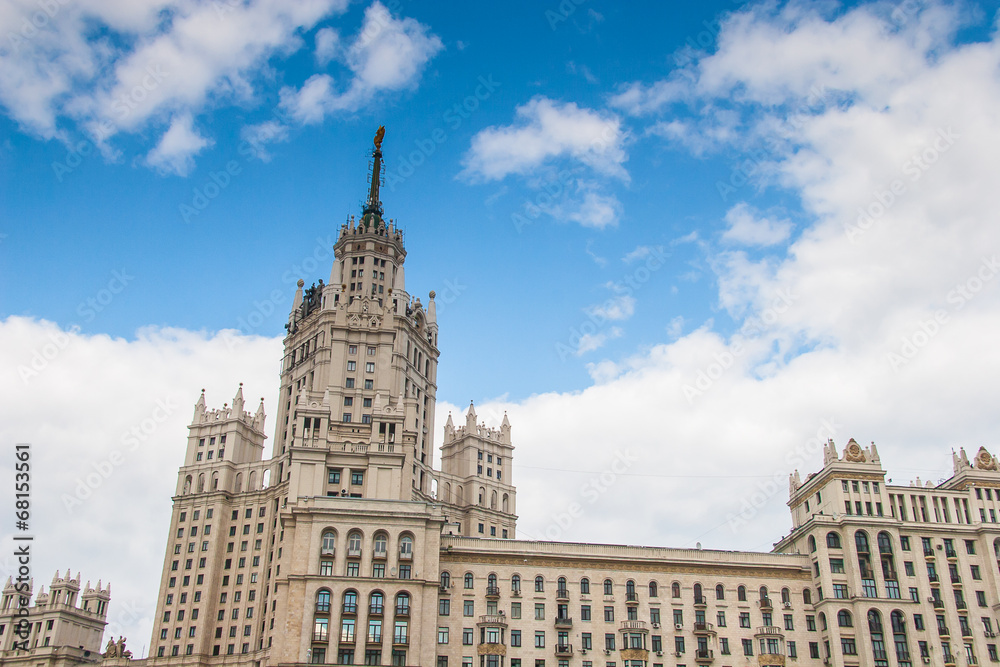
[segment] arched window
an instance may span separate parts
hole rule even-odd
[[[567,581],[565,577],[560,576],[557,580],[557,591],[561,593],[565,593],[567,589]]]
[[[766,586],[761,586],[759,590],[759,598],[762,602],[768,600],[768,590]]]
[[[893,639],[898,663],[903,664],[909,660],[909,651],[905,626],[905,616],[898,610],[891,612],[890,623],[893,634]]]
[[[535,577],[534,584],[534,588],[535,592],[544,592],[544,581],[543,576],[539,575]]]
[[[488,590],[492,592],[497,589],[497,575],[494,573],[490,573],[488,576]]]
[[[603,594],[608,596],[613,595],[613,583],[611,579],[605,579],[603,583]]]
[[[516,574],[511,577],[511,586],[512,592],[516,593],[520,593],[521,585],[521,579],[519,575]]]
[[[810,553],[816,552],[817,547],[815,537],[811,535],[808,538],[807,542]]]
[[[407,560],[412,558],[413,546],[413,538],[407,534],[400,538],[399,547],[399,554],[401,559]]]
[[[321,551],[322,555],[333,555],[335,552],[335,546],[336,536],[334,532],[330,531],[325,531],[322,536],[322,542]]]
[[[242,492],[242,473],[237,473],[235,480],[235,492],[238,493]]]
[[[217,472],[212,473],[212,490],[217,490],[218,488],[219,480],[219,476]]]
[[[658,597],[658,589],[656,581],[650,581],[648,587],[649,593],[649,597],[654,598]]]
[[[872,646],[874,660],[879,661],[886,661],[888,660],[883,631],[881,616],[877,610],[873,609],[868,612],[868,623]]]
[[[370,593],[369,604],[369,615],[380,615],[383,613],[384,599],[383,593],[377,591]]]
[[[883,531],[878,533],[877,538],[877,542],[880,554],[892,554],[892,541],[890,536],[887,532]]]
[[[826,538],[827,548],[841,549],[841,542],[839,534],[831,531],[827,534]]]
[[[192,482],[192,475],[187,475],[184,484],[182,493],[186,495],[191,492]]]
[[[247,489],[249,491],[253,491],[257,490],[256,485],[255,487],[256,481],[256,471],[250,471],[248,476]]]
[[[410,596],[404,592],[396,594],[395,603],[396,603],[395,614],[398,616],[402,616],[409,615],[410,611]]]
[[[379,558],[386,558],[388,537],[385,533],[378,533],[374,539],[374,557]]]
[[[811,595],[811,589],[805,588],[802,593],[803,601],[804,604],[810,605],[812,604]]]
[[[790,595],[790,591],[787,587],[781,589],[781,599],[783,604],[791,604]]]
[[[680,584],[677,582],[673,582],[671,586],[671,590],[672,598],[680,598],[681,596]]]
[[[869,553],[869,543],[867,534],[863,531],[860,530],[856,532],[855,537],[857,551],[863,553]]]
[[[695,604],[704,604],[704,599],[702,593],[702,587],[700,583],[695,583],[693,588]]]
[[[839,627],[853,627],[853,622],[851,614],[847,609],[843,609],[838,612],[837,618]]]
[[[464,576],[464,589],[474,589],[474,578],[472,572],[467,572]]]
[[[199,474],[198,481],[198,493],[204,492],[205,488],[205,475],[203,474]]]
[[[877,597],[877,593],[872,566],[869,542],[867,534],[860,530],[855,533],[855,538],[859,568],[859,574],[862,580],[863,593],[865,597]]]
[[[484,487],[480,487],[478,497],[478,504],[481,506],[485,506],[485,494],[486,492]]]
[[[348,539],[348,556],[360,556],[361,554],[362,536],[360,532],[355,531],[349,534]]]
[[[320,613],[328,613],[330,610],[331,595],[329,590],[323,590],[318,591],[316,601],[316,611]]]
[[[502,510],[505,514],[510,512],[509,505],[509,495],[505,492],[502,497]]]
[[[718,584],[715,589],[716,593],[716,600],[725,600],[725,590],[723,584]]]
[[[821,630],[826,631],[828,628],[825,613],[820,612],[818,616],[819,617],[820,625]]]
[[[442,589],[449,589],[451,584],[450,579],[450,573],[446,571],[442,571],[440,577],[440,585]]]
[[[357,614],[357,592],[353,590],[347,590],[343,596],[343,614]]]
[[[590,591],[590,583],[588,578],[585,577],[580,580],[580,591],[582,595],[589,595]]]
[[[747,601],[746,594],[746,588],[744,585],[740,585],[737,590],[737,597],[738,601]]]
[[[491,494],[490,507],[492,509],[497,509],[498,501],[498,494],[496,490],[493,490]]]

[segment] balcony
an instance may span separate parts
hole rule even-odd
[[[957,574],[952,574],[950,578],[952,583],[955,584],[961,583],[961,576]]]
[[[479,625],[500,626],[507,627],[507,620],[505,615],[501,614],[488,614],[479,616]]]
[[[956,659],[954,655],[955,654],[945,653],[943,655],[943,660],[945,665],[956,665]]]
[[[395,616],[410,616],[410,609],[409,605],[397,605],[395,608]]]
[[[638,598],[637,593],[633,592],[626,592],[626,604],[638,604]]]
[[[714,652],[710,649],[698,649],[695,653],[695,658],[696,662],[701,663],[711,663],[714,659]]]
[[[361,551],[360,547],[354,548],[349,547],[347,551],[347,557],[352,558],[359,558],[361,555]]]
[[[702,622],[696,622],[694,625],[694,635],[710,635],[716,632],[712,623]]]
[[[950,560],[957,559],[957,552],[953,549],[946,549],[945,552],[946,558]]]
[[[393,644],[396,645],[404,646],[409,644],[408,635],[395,635],[393,638]]]
[[[758,637],[763,636],[777,637],[783,636],[783,631],[780,627],[774,626],[758,626],[754,635]]]
[[[942,599],[938,598],[932,598],[931,603],[935,609],[944,609],[944,604]]]
[[[564,644],[557,644],[555,649],[555,653],[557,657],[569,657],[573,655],[573,650],[572,645]]]
[[[939,583],[940,580],[938,575],[935,573],[929,573],[928,576],[929,581],[933,584],[935,583]]]
[[[371,604],[369,607],[369,615],[383,615],[383,605],[379,604]]]
[[[646,632],[647,630],[646,622],[638,620],[626,620],[620,622],[620,631],[637,631]]]
[[[924,546],[923,549],[923,553],[925,557],[933,558],[935,554],[934,553],[933,548],[929,546]]]
[[[368,635],[366,642],[369,645],[382,645],[382,634],[376,635]]]
[[[695,596],[694,603],[695,607],[703,607],[707,606],[707,598],[704,596]]]
[[[773,606],[770,598],[766,597],[762,598],[758,601],[758,605],[761,610],[772,610]]]
[[[376,548],[373,553],[373,558],[383,560],[387,558],[387,552],[384,548],[380,549]]]
[[[556,597],[557,601],[568,601],[569,597],[568,588],[559,588],[556,593]]]
[[[573,623],[572,618],[563,616],[557,616],[555,619],[555,628],[567,629],[572,628]]]
[[[413,557],[412,555],[412,551],[401,551],[399,555],[399,560],[404,561],[411,561]]]
[[[758,655],[758,664],[765,665],[773,665],[784,666],[786,663],[784,654],[776,654],[762,653]]]
[[[956,608],[959,610],[966,610],[967,608],[967,603],[963,600],[957,600],[956,603]]]
[[[966,626],[962,626],[960,630],[963,637],[973,637],[973,633],[970,627]]]
[[[357,607],[356,603],[343,603],[343,609],[342,613],[345,614],[353,615],[357,613]]]
[[[325,614],[330,612],[330,602],[317,602],[316,607],[316,612]]]
[[[486,589],[486,597],[489,599],[498,599],[500,596],[500,591],[499,587],[495,586],[488,586]]]
[[[950,637],[950,632],[948,627],[943,625],[939,625],[938,630],[939,636],[944,637]]]
[[[326,632],[314,632],[312,638],[312,642],[321,642],[325,643],[329,641],[329,634]]]

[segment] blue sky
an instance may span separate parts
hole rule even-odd
[[[73,94],[93,94],[106,84],[97,77],[51,101],[55,125],[47,138],[11,112],[1,118],[4,242],[0,250],[6,273],[1,312],[79,325],[82,331],[132,338],[139,327],[150,325],[216,330],[239,326],[276,287],[286,292],[283,307],[253,332],[280,336],[294,287],[288,271],[309,281],[328,277],[328,260],[312,272],[293,269],[350,215],[358,213],[366,191],[367,152],[376,126],[387,125],[385,149],[389,181],[382,197],[388,215],[398,219],[407,232],[409,287],[415,293],[456,291],[455,301],[442,307],[442,396],[457,402],[507,393],[516,398],[540,391],[577,389],[589,381],[585,365],[594,354],[568,355],[557,343],[578,349],[575,334],[589,331],[585,309],[615,295],[605,284],[625,280],[634,269],[620,260],[638,246],[663,246],[670,259],[634,296],[639,305],[627,326],[601,322],[600,330],[620,332],[602,351],[616,356],[662,341],[674,316],[696,324],[715,316],[724,327],[729,318],[719,312],[704,253],[696,244],[670,244],[694,232],[709,243],[717,237],[727,206],[715,184],[729,177],[736,153],[697,156],[645,135],[643,125],[620,118],[621,177],[598,172],[562,154],[545,161],[544,170],[566,170],[619,202],[604,228],[586,227],[563,214],[531,216],[533,204],[547,201],[539,180],[558,193],[578,186],[547,171],[488,180],[463,175],[473,136],[489,127],[510,125],[518,108],[539,97],[620,119],[607,102],[629,82],[655,80],[668,74],[692,44],[711,48],[721,13],[738,7],[731,2],[682,6],[655,3],[639,11],[593,2],[563,6],[531,3],[476,8],[405,3],[392,6],[396,17],[413,19],[440,44],[400,90],[377,90],[365,103],[327,114],[322,122],[287,127],[287,140],[267,145],[268,161],[259,160],[240,136],[245,127],[275,119],[282,87],[298,87],[320,72],[342,83],[351,71],[337,58],[321,67],[315,54],[317,34],[333,28],[345,44],[361,30],[368,5],[357,3],[295,31],[292,45],[243,68],[249,92],[241,98],[221,83],[209,87],[202,105],[167,100],[131,131],[120,131],[108,141],[111,158],[99,155],[79,118],[60,110]],[[175,116],[189,112],[194,131],[211,144],[194,153],[182,173],[149,165],[147,157]],[[99,313],[79,307],[121,270],[135,277],[126,290]],[[744,186],[739,198],[794,209],[796,200]],[[215,193],[212,175],[229,183],[213,199],[198,200],[196,192]],[[87,154],[78,159],[67,147],[80,143]],[[165,82],[185,74],[163,70]],[[239,173],[222,177],[231,161]],[[211,19],[228,20],[224,9]]]
[[[6,409],[0,440],[31,443],[38,471],[35,505],[40,573],[70,566],[93,578],[115,576],[114,632],[148,637],[170,505],[190,412],[203,386],[211,408],[230,400],[239,382],[273,414],[283,328],[296,280],[327,280],[338,226],[362,209],[372,134],[386,125],[384,210],[406,230],[406,287],[416,296],[436,290],[441,331],[437,424],[475,399],[480,418],[495,426],[507,411],[513,426],[520,538],[766,550],[788,529],[787,475],[820,469],[822,442],[876,441],[887,475],[898,483],[939,481],[951,475],[953,448],[999,450],[995,379],[1000,373],[1000,235],[995,157],[1000,151],[1000,50],[996,2],[603,3],[597,0],[490,4],[253,0],[80,0],[47,14],[35,2],[0,2],[0,402]],[[569,525],[561,517],[618,459],[630,465]],[[92,486],[86,476],[118,452],[122,461]],[[142,432],[141,448],[124,445],[135,428]]]

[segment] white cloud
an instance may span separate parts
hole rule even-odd
[[[0,104],[23,129],[39,136],[67,141],[83,132],[108,158],[118,154],[111,144],[119,133],[142,134],[148,126],[197,115],[207,107],[231,104],[252,107],[262,88],[273,81],[265,72],[276,58],[286,57],[305,46],[301,35],[325,19],[344,13],[349,0],[308,0],[290,3],[279,0],[195,3],[188,0],[138,0],[131,2],[86,0],[72,3],[53,3],[53,12],[45,13],[37,3],[7,3],[0,8],[0,24],[16,27],[5,38],[11,48],[0,49]],[[427,61],[442,48],[441,41],[413,19],[395,18],[377,1],[366,10],[363,27],[351,45],[341,46],[336,29],[324,26],[316,34],[316,59],[322,66],[340,57],[349,71],[343,92],[335,92],[330,79],[309,79],[303,91],[282,91],[294,117],[312,123],[332,110],[355,109],[367,103],[377,91],[394,91],[414,87]],[[188,160],[178,162],[153,150],[149,164],[183,174],[191,168]]]
[[[770,246],[783,242],[789,238],[792,228],[792,223],[787,220],[776,220],[756,216],[754,211],[745,203],[741,203],[728,210],[724,219],[728,225],[722,236],[723,241],[753,246]]]
[[[241,130],[241,138],[252,147],[254,155],[266,163],[271,157],[266,144],[287,141],[289,134],[288,127],[281,122],[272,120],[254,125],[246,126]]]
[[[606,330],[593,333],[588,333],[581,335],[577,348],[574,352],[575,356],[580,356],[603,347],[606,342],[615,338],[621,337],[624,333],[622,329],[618,327],[612,327]]]
[[[353,41],[340,55],[353,75],[345,89],[338,91],[331,77],[325,74],[312,76],[301,89],[286,88],[281,91],[281,106],[299,122],[312,123],[321,121],[326,114],[354,108],[366,104],[379,92],[410,89],[416,86],[426,65],[444,47],[441,38],[429,32],[428,27],[410,18],[395,19],[384,5],[376,1],[366,10],[363,25]]]
[[[636,299],[632,296],[628,294],[618,294],[608,299],[604,302],[587,308],[586,312],[593,318],[602,322],[610,320],[617,321],[625,320],[631,317],[634,313]],[[607,287],[612,288],[615,284],[609,283]]]
[[[638,245],[631,251],[621,258],[624,263],[631,263],[636,261],[643,260],[653,254],[662,255],[664,254],[664,248],[660,246]]]
[[[341,47],[339,34],[334,28],[323,28],[317,32],[315,39],[315,54],[317,62],[323,67],[336,57]]]
[[[627,158],[624,146],[626,135],[618,116],[580,107],[573,103],[560,103],[539,95],[515,110],[520,123],[504,126],[495,126],[484,129],[473,137],[470,149],[464,160],[464,177],[498,181],[511,174],[525,174],[555,159],[568,157],[584,164],[601,174],[628,181],[628,175],[623,166]]]
[[[194,156],[214,142],[201,136],[193,127],[193,120],[189,114],[183,114],[173,119],[169,128],[162,136],[158,144],[147,156],[147,163],[163,172],[186,176],[194,166]]]

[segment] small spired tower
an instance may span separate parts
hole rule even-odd
[[[23,635],[13,631],[22,617],[18,608],[30,606],[33,585],[19,589],[12,579],[8,579],[0,605],[0,625],[11,630],[0,635],[0,654],[11,664],[69,664],[95,663],[101,660],[100,643],[106,624],[111,593],[109,584],[105,589],[99,581],[95,589],[88,581],[80,597],[81,578],[79,573],[74,577],[68,569],[63,577],[57,570],[47,591],[41,586],[28,614],[30,633]],[[17,660],[24,655],[24,661]]]
[[[474,405],[470,402],[464,427],[455,428],[450,413],[444,429],[441,469],[438,488],[439,500],[448,507],[449,522],[460,522],[462,535],[477,537],[514,538],[516,523],[515,502],[516,490],[511,479],[513,446],[511,442],[511,426],[505,412],[499,428],[488,428],[485,423],[479,423]]]

